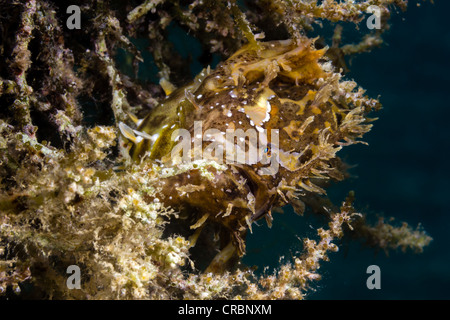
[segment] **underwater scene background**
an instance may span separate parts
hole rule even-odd
[[[12,1],[0,3],[0,59],[0,298],[77,299],[341,299],[450,299],[450,227],[449,118],[450,57],[449,0],[411,1],[403,13],[404,0],[350,1],[161,1],[83,1],[81,28],[66,28],[68,1],[35,0],[24,3]],[[230,125],[227,114],[212,106],[213,89],[227,107],[241,106],[234,91],[243,89],[253,111],[250,84],[258,86],[264,87],[273,81],[277,94],[296,88],[286,98],[307,97],[296,115],[317,112],[325,125],[298,139],[315,116],[303,120],[303,128],[281,125],[292,140],[307,144],[301,153],[291,154],[297,162],[311,146],[311,159],[335,160],[332,150],[314,158],[328,143],[318,142],[332,126],[317,104],[329,108],[335,100],[352,108],[371,101],[358,98],[345,80],[354,80],[372,98],[378,98],[383,108],[368,115],[378,118],[360,143],[343,148],[337,155],[348,167],[349,178],[326,187],[331,204],[320,200],[309,183],[335,164],[328,162],[304,174],[297,170],[309,165],[282,163],[293,185],[286,184],[287,174],[277,182],[258,178],[257,173],[232,166],[221,170],[204,160],[200,166],[166,165],[164,157],[153,156],[148,148],[162,156],[172,147],[167,131],[149,131],[186,125],[185,119]],[[355,7],[375,3],[392,13],[388,23],[382,26],[382,46],[371,48],[380,39],[355,17],[369,15]],[[334,146],[354,142],[351,132],[366,132],[349,110],[339,114],[330,107],[335,123],[352,123],[353,128],[334,131],[344,136]],[[331,82],[331,62],[318,65],[323,45],[333,45],[327,55],[337,67],[349,66],[341,81]],[[264,115],[272,121],[291,119],[284,103],[270,110],[273,96],[264,98]],[[365,222],[373,226],[383,216],[387,226],[401,227],[404,221],[412,227],[404,233],[377,228],[362,236],[350,229],[362,232]],[[381,289],[368,289],[368,266],[377,265],[381,272]],[[274,210],[271,229],[263,219],[255,221],[262,213],[270,224],[270,209],[287,202],[299,209],[303,204],[295,195],[306,202],[306,212],[300,217],[290,205]],[[81,287],[75,290],[69,286],[67,266],[81,268]],[[350,200],[335,212],[351,190],[355,193],[354,211],[363,213],[368,219],[359,226]],[[354,44],[367,39],[370,52],[361,53],[365,45],[339,47],[339,25],[344,26],[341,44]],[[263,41],[293,38],[299,41],[295,50],[290,41],[259,43],[261,30],[267,33]],[[380,249],[405,246],[424,252]],[[145,153],[152,161],[136,162]],[[314,51],[308,39],[317,37]],[[308,71],[318,80],[308,83]],[[251,26],[246,18],[266,27]],[[254,61],[263,61],[266,65],[260,68]]]
[[[356,208],[373,216],[395,217],[398,224],[406,220],[412,227],[420,223],[434,241],[420,254],[399,251],[386,254],[357,243],[345,243],[339,252],[331,254],[330,261],[323,263],[320,272],[324,279],[317,283],[316,292],[309,292],[308,299],[450,299],[450,243],[448,236],[450,225],[450,173],[449,169],[450,143],[449,119],[450,115],[450,29],[447,22],[450,12],[450,2],[439,0],[432,3],[411,1],[405,13],[395,9],[390,21],[391,29],[383,36],[384,44],[371,52],[360,54],[347,62],[350,70],[346,77],[356,81],[372,97],[379,97],[384,109],[373,114],[377,118],[371,131],[362,139],[370,145],[357,145],[342,149],[338,154],[353,167],[350,171],[352,177],[329,188],[327,193],[335,203],[340,203],[351,189],[356,192]],[[314,236],[317,226],[324,222],[310,216],[297,217],[291,208],[287,207],[284,214],[274,214],[274,222],[270,230],[264,222],[257,222],[261,227],[253,227],[253,233],[247,236],[247,253],[242,262],[255,266],[262,271],[264,267],[275,268],[279,263],[280,257],[289,258],[291,253],[301,251],[301,242],[297,237]],[[192,55],[191,73],[194,77],[204,66],[197,59],[202,49],[195,40],[174,27],[172,38],[174,45],[182,55]],[[382,273],[380,290],[369,290],[366,285],[368,265],[378,265]],[[342,41],[350,43],[367,31],[362,23],[359,28]],[[323,28],[317,27],[312,34],[332,36],[333,28],[325,24]],[[216,64],[219,60],[213,57]]]
[[[373,215],[395,216],[397,222],[408,221],[412,227],[420,223],[434,241],[420,254],[397,252],[390,252],[389,256],[356,243],[342,246],[340,251],[331,255],[330,262],[322,263],[323,280],[318,283],[317,291],[309,294],[309,299],[450,299],[450,241],[448,237],[450,225],[450,174],[449,170],[450,144],[449,118],[450,114],[450,29],[448,25],[450,1],[435,1],[434,5],[425,1],[419,8],[414,1],[409,4],[406,12],[393,14],[391,28],[384,37],[385,44],[369,53],[361,54],[353,59],[348,76],[358,82],[373,97],[379,96],[384,109],[375,114],[379,118],[374,124],[373,130],[363,138],[370,146],[357,145],[341,150],[340,155],[356,166],[349,171],[355,176],[330,188],[327,193],[338,204],[350,189],[356,192],[356,208]],[[290,211],[285,214],[275,216],[272,230],[268,230],[263,222],[259,228],[253,227],[253,234],[248,236],[248,253],[244,261],[262,266],[269,261],[271,266],[276,266],[280,254],[289,257],[290,251],[295,251],[300,243],[295,235],[315,231],[301,221],[306,217],[298,217]],[[366,268],[373,263],[381,268],[381,290],[368,290],[366,286]],[[314,220],[309,223],[314,226]]]

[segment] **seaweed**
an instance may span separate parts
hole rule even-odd
[[[387,251],[399,248],[421,252],[432,240],[419,226],[416,230],[407,224],[392,225],[381,219],[375,227],[369,224],[366,215],[353,207],[353,192],[337,207],[326,196],[327,186],[348,176],[345,163],[337,156],[342,148],[358,142],[372,127],[371,113],[382,107],[379,101],[366,96],[364,90],[345,78],[347,58],[383,44],[382,35],[389,27],[391,8],[407,9],[407,0],[335,1],[260,0],[256,1],[168,0],[147,0],[141,3],[117,1],[80,1],[81,29],[66,28],[68,1],[33,0],[24,2],[5,0],[0,2],[0,195],[0,295],[11,291],[23,298],[60,299],[303,299],[321,276],[318,268],[338,249],[339,239],[346,235]],[[258,163],[223,163],[217,156],[184,162],[170,156],[175,144],[170,138],[176,128],[193,134],[198,120],[204,121],[204,128],[226,131],[225,127],[245,123],[244,129],[279,129],[280,142],[266,141],[264,152],[266,157],[278,156],[279,170],[273,174],[261,174],[267,168]],[[291,205],[298,214],[304,214],[305,207],[326,218],[328,223],[317,230],[317,240],[303,238],[303,253],[282,264],[271,274],[257,274],[240,260],[245,253],[245,237],[254,222],[263,217],[270,226],[278,207]],[[170,40],[170,26],[176,26],[199,41],[205,56],[218,55],[223,62],[214,68],[207,67],[190,83],[189,57],[177,52]],[[342,44],[342,29],[363,24],[370,6],[377,6],[382,28],[371,30],[356,44]],[[147,62],[142,48],[136,45],[136,39],[148,39],[149,51],[158,70],[152,82],[122,72],[125,65],[137,72]],[[326,22],[336,27],[332,39],[311,37],[314,27]],[[68,266],[80,267],[81,283],[79,290],[67,286]],[[121,61],[117,58],[119,50],[125,51],[128,58]],[[88,110],[101,124],[87,118]]]

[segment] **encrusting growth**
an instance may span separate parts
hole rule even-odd
[[[85,1],[80,5],[83,16],[81,31],[64,29],[65,9],[56,1],[36,0],[19,3],[13,0],[0,2],[0,102],[3,107],[0,115],[0,294],[19,294],[22,298],[91,299],[303,299],[314,288],[313,281],[320,279],[319,267],[338,249],[339,239],[345,236],[365,239],[367,244],[386,250],[399,248],[421,252],[432,239],[420,228],[414,229],[406,224],[396,227],[381,219],[376,226],[368,225],[366,216],[353,208],[353,192],[338,208],[326,196],[327,185],[346,178],[346,166],[338,156],[341,148],[357,143],[371,129],[374,119],[368,114],[381,108],[379,100],[368,97],[356,83],[345,78],[345,56],[367,51],[382,43],[381,34],[387,29],[390,4],[406,9],[406,1],[395,0],[363,1],[302,1],[262,0],[247,2],[246,11],[240,1],[181,1],[147,0],[134,8],[123,1]],[[299,215],[310,211],[324,216],[329,223],[317,230],[317,239],[303,239],[303,251],[270,273],[257,274],[240,261],[246,252],[246,236],[257,220],[264,218],[269,226],[276,221],[276,209],[290,204]],[[383,27],[366,35],[358,44],[342,44],[343,28],[337,24],[330,47],[325,38],[311,38],[307,33],[320,21],[360,23],[369,5],[378,5],[382,13]],[[190,60],[174,50],[169,30],[174,25],[197,39],[203,48],[204,69],[192,80],[188,68]],[[137,74],[149,62],[137,42],[147,39],[159,79],[152,84],[123,71],[129,67]],[[81,269],[81,289],[71,290],[66,286],[67,268],[75,264]],[[223,61],[213,68],[208,65],[214,52]],[[126,58],[118,59],[120,51]]]

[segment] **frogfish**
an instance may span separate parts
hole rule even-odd
[[[167,97],[141,120],[133,116],[135,129],[120,122],[119,127],[125,140],[129,142],[129,155],[132,160],[153,163],[167,170],[175,170],[173,174],[161,179],[160,201],[165,205],[185,213],[189,225],[191,246],[195,246],[197,240],[204,232],[217,253],[210,261],[204,272],[222,272],[245,253],[245,237],[255,221],[264,218],[270,227],[274,209],[289,204],[300,214],[315,201],[312,195],[326,196],[325,189],[329,182],[342,180],[345,175],[345,167],[337,154],[343,147],[360,142],[360,138],[371,129],[373,119],[368,117],[369,112],[380,107],[378,100],[366,97],[364,90],[353,81],[347,80],[327,56],[327,47],[317,48],[314,39],[303,39],[260,42],[245,45],[214,69],[206,68],[187,85],[173,90],[165,85]]]

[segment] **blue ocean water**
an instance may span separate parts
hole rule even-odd
[[[358,243],[342,244],[339,252],[330,254],[330,262],[324,262],[319,270],[323,278],[313,286],[316,290],[310,293],[308,299],[450,299],[450,241],[448,237],[450,229],[450,124],[450,30],[449,25],[450,1],[438,0],[433,4],[424,1],[419,8],[415,1],[411,1],[406,12],[393,12],[390,29],[384,37],[386,44],[370,53],[358,55],[352,59],[348,78],[353,79],[373,97],[379,96],[384,108],[375,114],[379,119],[374,124],[374,128],[364,139],[370,146],[357,145],[344,148],[339,155],[350,164],[357,165],[349,171],[354,177],[332,187],[329,192],[334,202],[339,204],[349,190],[354,190],[357,198],[356,205],[358,210],[376,216],[395,217],[395,222],[407,221],[414,228],[419,222],[434,240],[421,254],[390,252],[389,257],[382,252],[377,252]],[[271,231],[262,223],[248,238],[248,254],[245,260],[248,264],[276,266],[280,255],[288,259],[292,253],[301,248],[298,236],[315,237],[315,228],[322,222],[306,217],[298,217],[287,209],[285,214],[274,216],[274,225]],[[368,265],[379,265],[381,272],[381,289],[369,290],[366,285]]]

